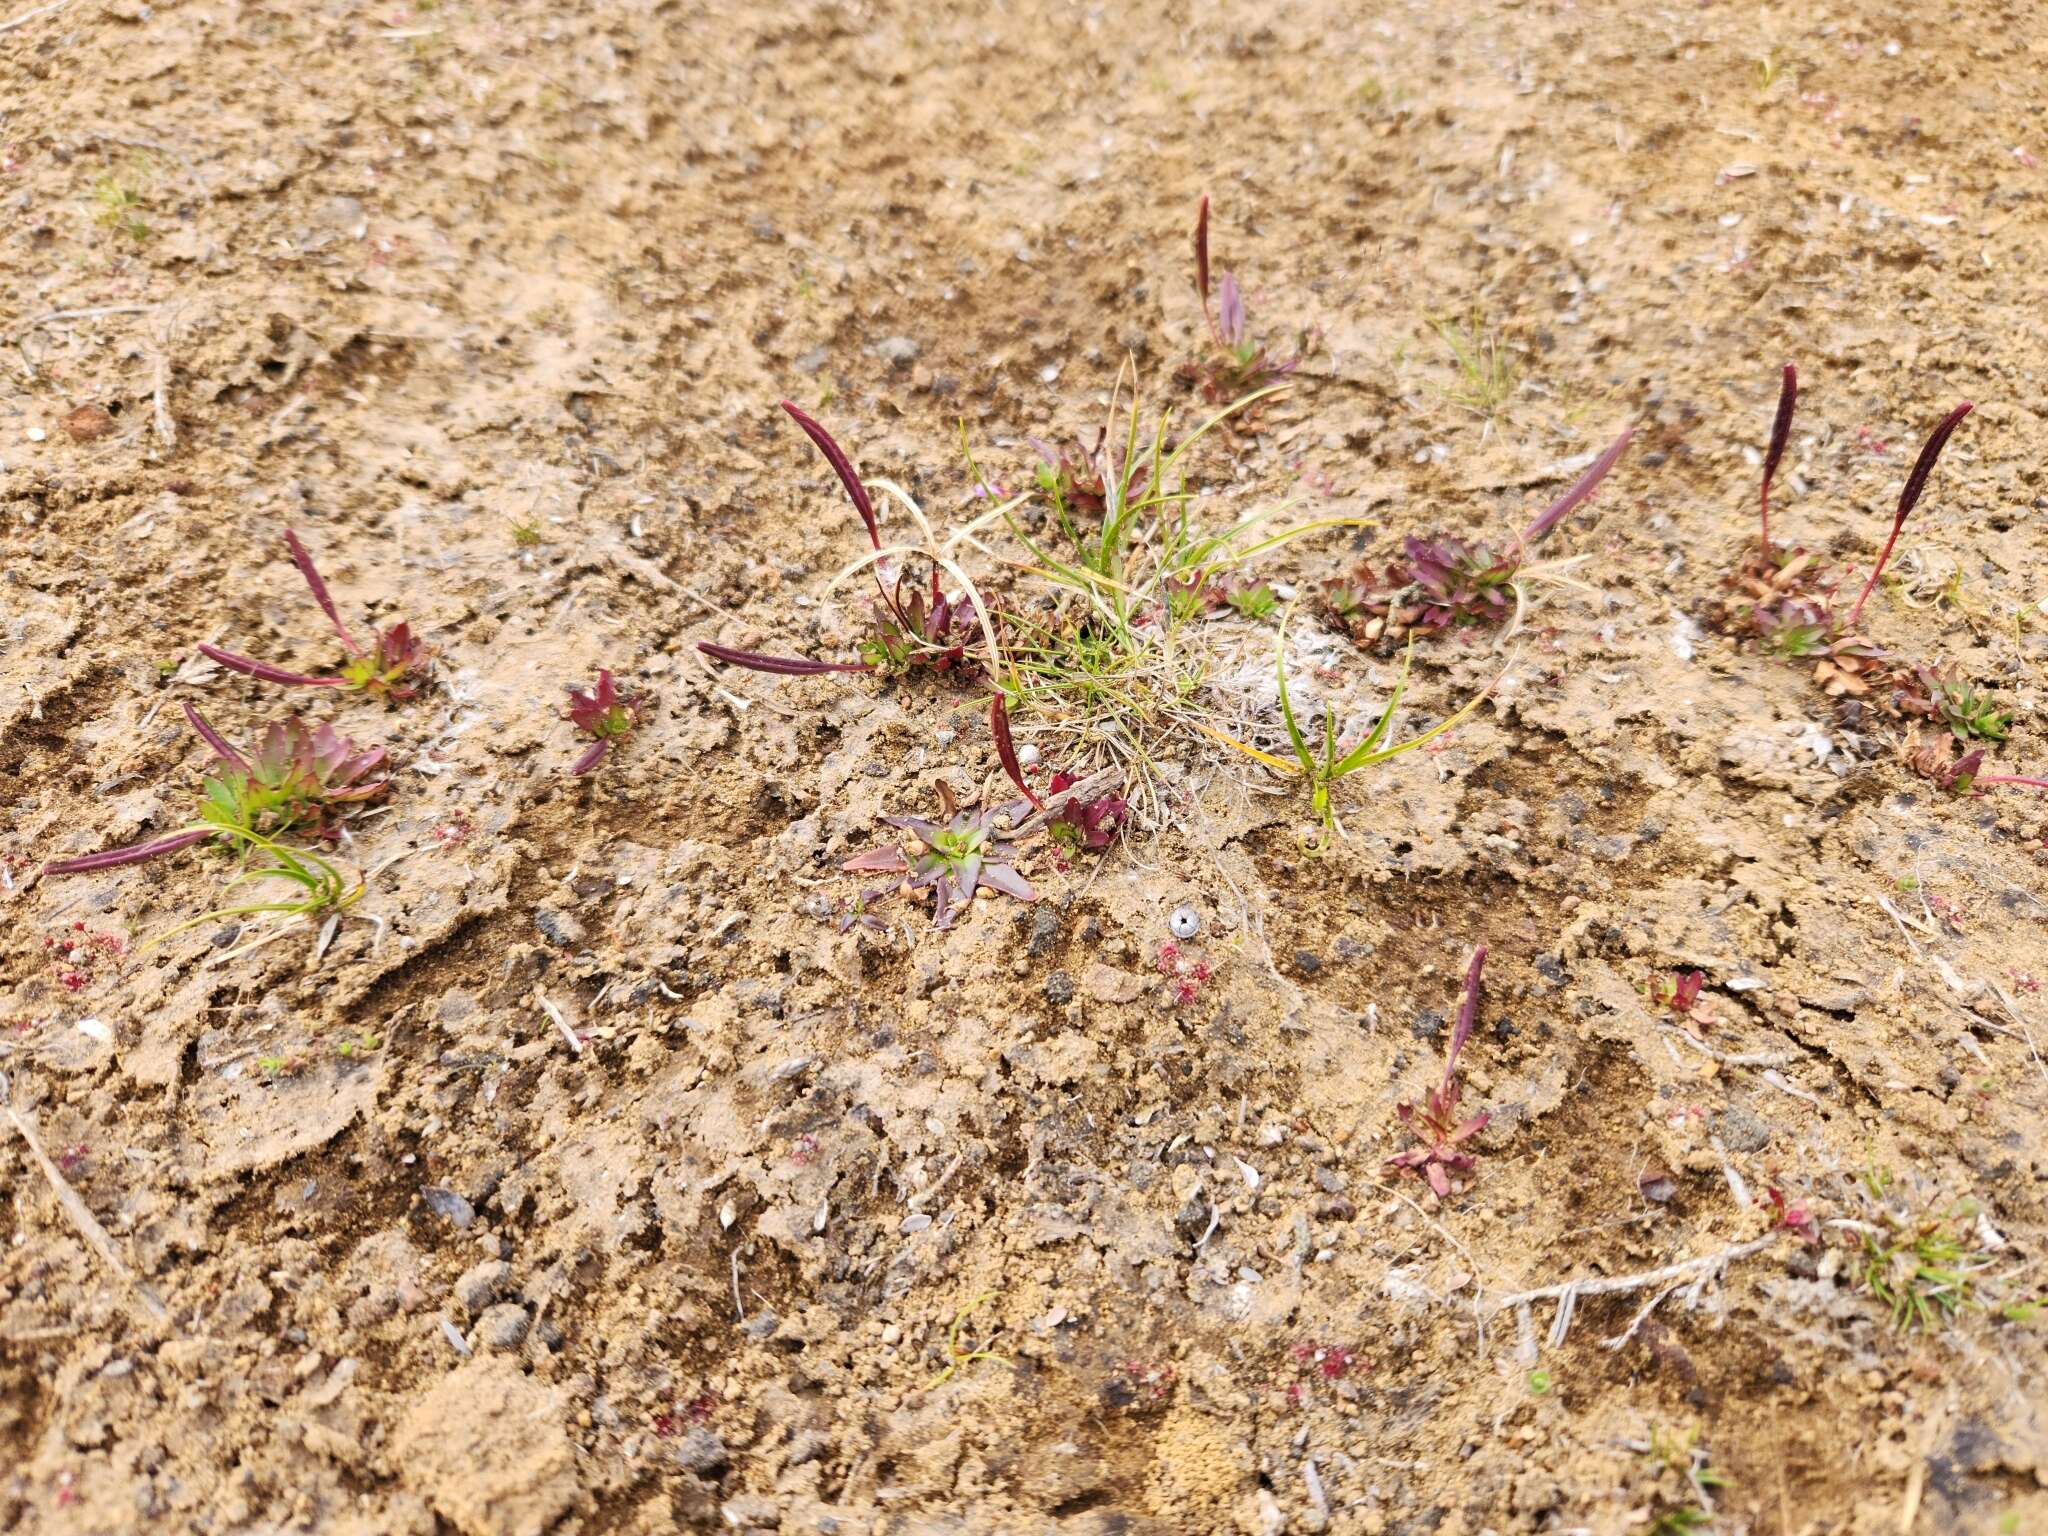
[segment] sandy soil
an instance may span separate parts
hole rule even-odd
[[[1747,539],[1780,363],[1806,386],[1776,500],[1785,536],[1867,570],[1916,444],[1955,400],[1974,400],[1867,624],[1882,645],[1955,663],[2015,717],[1996,763],[2040,773],[2043,651],[2044,17],[2028,4],[1775,10],[1478,0],[1465,6],[627,5],[69,0],[0,33],[0,1059],[14,1119],[0,1123],[0,1528],[10,1531],[629,1532],[2020,1532],[2048,1529],[2047,1278],[2044,797],[1945,798],[1898,761],[1893,723],[1839,712],[1802,667],[1732,643],[1708,621]],[[1545,554],[1587,556],[1512,644],[1424,644],[1404,720],[1419,726],[1496,683],[1452,736],[1339,787],[1343,839],[1307,858],[1303,786],[1183,732],[1119,846],[1066,864],[1027,844],[1036,905],[984,898],[949,932],[893,899],[882,931],[832,921],[884,816],[999,783],[977,686],[713,669],[696,641],[849,656],[865,610],[832,576],[867,548],[853,510],[775,402],[791,396],[948,527],[975,512],[959,423],[991,477],[1025,483],[1032,437],[1070,439],[1096,422],[1128,357],[1151,407],[1192,408],[1172,373],[1203,345],[1186,237],[1199,194],[1268,334],[1318,338],[1289,390],[1191,460],[1203,507],[1346,519],[1254,568],[1300,592],[1419,531],[1499,536],[1630,420],[1632,452]],[[335,855],[367,888],[335,926],[255,915],[148,940],[231,899],[220,853],[38,880],[41,864],[184,826],[205,756],[180,713],[192,701],[238,742],[295,707],[391,750],[398,772]],[[351,626],[410,619],[437,651],[435,684],[407,703],[269,687],[197,659],[202,640],[312,671],[341,658],[280,544],[288,524],[312,544]],[[1464,1077],[1476,1165],[1446,1201],[1386,1162],[1441,1063],[1467,955],[1492,951]],[[1953,1239],[1969,1290],[1927,1328],[1895,1327],[1867,1253]],[[1225,713],[1272,749],[1271,618],[1215,621]],[[607,667],[648,702],[639,730],[585,779],[563,693]],[[1293,621],[1309,687],[1369,705],[1394,675],[1302,608]],[[1478,413],[1431,317],[1475,317],[1512,359],[1514,391]],[[1695,1261],[1669,1281],[1518,1307],[1504,1297]],[[1651,980],[1698,967],[1707,989],[1690,1017],[1653,1006]],[[1018,737],[1059,758],[1058,720],[1024,714]],[[1202,927],[1161,959],[1183,904]]]

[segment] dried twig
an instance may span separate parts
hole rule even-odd
[[[7,1076],[0,1072],[0,1101],[7,1101],[7,1116],[51,1187],[61,1210],[119,1281],[131,1291],[150,1320],[159,1324],[168,1321],[168,1311],[152,1290],[133,1275],[118,1257],[108,1233],[48,1156],[37,1133],[31,1113],[12,1104]]]
[[[580,1056],[583,1052],[583,1045],[569,1025],[560,1008],[537,989],[534,995],[536,1003],[558,1029],[575,1055]]]
[[[150,313],[156,306],[152,305],[109,305],[49,312],[28,321],[22,327],[23,333],[45,325],[80,319],[93,318],[110,315]],[[14,22],[6,25],[18,25],[21,19]]]
[[[1546,1300],[1556,1300],[1559,1304],[1557,1321],[1551,1332],[1552,1343],[1561,1342],[1580,1296],[1624,1293],[1717,1273],[1736,1260],[1761,1251],[1776,1242],[1778,1234],[1774,1231],[1753,1240],[1654,1270],[1632,1274],[1576,1280],[1514,1293],[1494,1301],[1494,1310]]]
[[[1992,981],[1989,986],[2020,1031],[2020,1036],[2027,1046],[2032,1063],[2044,1079],[2048,1081],[2048,1065],[2044,1063],[2033,1037],[2031,1029],[2012,998],[2003,986]]]
[[[70,0],[49,0],[44,4],[34,8],[0,24],[0,34],[15,30],[42,16],[51,14],[62,9],[68,4]]]
[[[905,1203],[907,1207],[914,1210],[922,1206],[942,1191],[964,1163],[964,1152],[957,1155],[936,1180],[910,1195]]]
[[[1670,1026],[1659,1025],[1660,1032],[1689,1046],[1708,1058],[1724,1065],[1773,1067],[1791,1065],[1797,1058],[1796,1053],[1786,1052],[1762,1051],[1745,1053],[1728,1053],[1715,1050],[1688,1033]]]
[[[168,450],[176,445],[177,435],[175,423],[170,413],[168,398],[171,368],[170,348],[171,338],[167,328],[166,334],[156,343],[152,391],[154,431],[162,448]]]
[[[1624,1331],[1619,1335],[1603,1341],[1605,1348],[1618,1351],[1630,1341],[1661,1302],[1677,1290],[1682,1282],[1674,1282],[1655,1293],[1639,1310]]]

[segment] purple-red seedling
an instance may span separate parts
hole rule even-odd
[[[1049,839],[1071,856],[1107,849],[1122,831],[1131,811],[1128,801],[1120,796],[1106,794],[1085,800],[1073,795],[1056,805],[1044,828]]]
[[[885,582],[880,560],[870,562],[877,593],[873,631],[860,642],[861,662],[827,662],[748,651],[701,641],[697,648],[711,659],[763,672],[790,676],[877,670],[901,673],[919,665],[966,680],[979,671],[967,651],[982,616],[968,594],[949,597],[942,591],[936,565],[930,573],[928,595],[919,583],[906,584],[901,575]],[[875,505],[846,453],[823,426],[787,399],[781,405],[830,465],[858,514],[875,552],[883,549]]]
[[[609,670],[600,669],[595,687],[590,689],[570,688],[567,717],[580,731],[593,738],[591,744],[570,767],[570,774],[579,776],[592,772],[606,756],[612,746],[630,736],[640,722],[642,707],[640,699],[618,689]]]
[[[715,660],[766,673],[799,676],[844,672],[858,672],[871,670],[872,662],[825,662],[807,658],[789,657],[747,651],[702,640],[698,644],[699,651]]]
[[[1986,749],[1979,747],[1951,760],[1944,744],[1926,748],[1910,741],[1904,750],[1907,761],[1922,775],[1932,780],[1947,793],[1957,796],[1981,794],[1985,786],[2004,785],[2048,789],[2048,777],[1985,773]]]
[[[1181,366],[1179,377],[1199,387],[1205,399],[1213,403],[1233,400],[1268,386],[1295,370],[1301,362],[1300,354],[1284,359],[1271,358],[1266,347],[1248,337],[1246,309],[1238,279],[1228,271],[1217,278],[1213,308],[1211,298],[1209,239],[1209,197],[1205,194],[1200,201],[1194,235],[1196,288],[1217,355]]]
[[[1320,1343],[1304,1339],[1289,1350],[1290,1357],[1298,1366],[1313,1366],[1318,1374],[1330,1381],[1343,1380],[1364,1363],[1356,1350],[1348,1346]]]
[[[897,886],[886,885],[863,890],[845,901],[836,911],[836,931],[843,934],[856,926],[875,932],[886,932],[888,927],[886,920],[873,910],[874,906],[896,892]],[[900,862],[900,850],[896,850]]]
[[[901,580],[887,600],[875,601],[873,629],[860,643],[864,666],[898,674],[920,665],[940,674],[952,673],[963,682],[979,676],[979,665],[968,652],[978,628],[979,613],[969,596],[948,597],[941,589],[936,567],[930,574],[929,597],[915,585],[906,590]]]
[[[1858,632],[1862,611],[1891,559],[1905,522],[1923,494],[1935,464],[1957,426],[1974,407],[1961,402],[1931,433],[1904,485],[1886,543],[1847,615],[1835,604],[1841,577],[1822,568],[1804,548],[1780,549],[1768,536],[1769,491],[1787,442],[1797,398],[1797,371],[1787,364],[1760,492],[1762,546],[1746,555],[1724,584],[1733,596],[1717,600],[1709,614],[1715,627],[1791,659],[1812,660],[1815,680],[1832,698],[1859,701],[1891,718],[1925,716],[1945,724],[1961,739],[2003,740],[2008,717],[1954,668],[1929,667],[1889,654]]]
[[[1689,1014],[1698,1000],[1705,982],[1704,974],[1696,969],[1689,972],[1653,975],[1648,987],[1648,995],[1654,1006],[1679,1014]]]
[[[286,529],[285,540],[290,556],[348,654],[336,674],[318,675],[298,673],[203,642],[196,647],[203,654],[224,667],[261,680],[287,686],[342,687],[395,701],[410,698],[416,691],[413,674],[425,675],[430,651],[412,632],[409,625],[402,621],[374,634],[374,647],[362,647],[344,623],[321,574],[295,530]]]
[[[1011,733],[1006,702],[1002,693],[998,692],[991,697],[989,717],[990,728],[999,761],[1006,775],[1034,809],[1044,810],[1044,802],[1026,781]]]
[[[1362,645],[1399,643],[1416,629],[1489,628],[1505,624],[1523,603],[1522,582],[1542,571],[1529,565],[1529,552],[1595,492],[1626,451],[1635,429],[1627,427],[1558,499],[1535,517],[1503,552],[1441,534],[1430,539],[1408,534],[1403,543],[1404,558],[1391,561],[1381,576],[1363,562],[1351,574],[1323,582],[1318,605],[1324,616]]]
[[[1077,775],[1062,771],[1053,774],[1048,788],[1054,806],[1044,828],[1049,838],[1068,855],[1105,850],[1122,831],[1130,813],[1129,801],[1120,796],[1107,793],[1087,800],[1068,794],[1063,802],[1059,798],[1081,779]]]
[[[1419,1138],[1418,1144],[1388,1159],[1388,1166],[1422,1171],[1437,1199],[1447,1198],[1453,1191],[1453,1175],[1463,1175],[1474,1166],[1474,1158],[1461,1146],[1485,1127],[1491,1117],[1485,1112],[1461,1119],[1457,1115],[1462,1089],[1457,1073],[1458,1060],[1477,1022],[1483,967],[1488,951],[1485,945],[1476,948],[1468,970],[1442,1078],[1421,1107],[1404,1101],[1395,1110],[1403,1125]]]
[[[1213,975],[1213,966],[1205,957],[1185,951],[1176,941],[1168,940],[1160,945],[1157,955],[1157,968],[1172,983],[1171,994],[1176,1006],[1187,1006],[1196,1000],[1201,988]]]
[[[1784,366],[1780,396],[1764,463],[1760,492],[1762,553],[1766,560],[1770,559],[1773,549],[1769,527],[1769,510],[1771,485],[1787,445],[1797,399],[1797,378],[1795,365],[1789,363]]]
[[[1779,1188],[1772,1186],[1766,1190],[1767,1199],[1775,1214],[1775,1228],[1794,1232],[1807,1246],[1820,1247],[1823,1241],[1818,1219],[1804,1204],[1790,1202]]]
[[[1865,602],[1878,582],[1893,552],[1905,522],[1917,504],[1934,467],[1953,431],[1973,409],[1973,402],[1963,401],[1930,434],[1903,488],[1888,539],[1852,609],[1844,626],[1845,633],[1855,634]]]
[[[332,842],[339,834],[339,819],[345,809],[386,790],[390,779],[374,777],[387,759],[385,748],[361,750],[327,724],[309,728],[297,717],[270,725],[254,753],[245,754],[228,742],[189,701],[183,707],[189,725],[216,754],[204,777],[198,824],[170,836],[45,865],[46,875],[86,873],[149,860],[187,848],[218,835],[252,834],[265,840],[295,829]]]
[[[1037,900],[1035,889],[1012,867],[1017,850],[1003,839],[1002,828],[1015,824],[1026,803],[1021,801],[980,808],[960,809],[949,787],[941,780],[937,786],[943,813],[938,821],[909,816],[882,817],[883,822],[910,832],[920,845],[908,856],[900,845],[887,845],[849,859],[840,866],[850,872],[904,873],[910,890],[931,889],[934,899],[934,927],[948,929],[982,885],[1026,903]]]

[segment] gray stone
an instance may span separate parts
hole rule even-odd
[[[518,1350],[526,1339],[530,1326],[530,1319],[524,1307],[514,1303],[499,1303],[486,1308],[478,1320],[476,1331],[476,1342],[482,1349],[506,1352]]]
[[[511,1281],[511,1266],[503,1260],[486,1260],[466,1271],[455,1283],[452,1294],[458,1303],[473,1317],[481,1314],[504,1294]]]
[[[544,907],[537,908],[534,915],[536,928],[552,943],[564,947],[571,947],[583,944],[585,937],[585,928],[573,915]]]
[[[1713,1125],[1715,1132],[1729,1151],[1748,1153],[1759,1152],[1770,1143],[1773,1133],[1771,1127],[1755,1113],[1739,1105],[1730,1105],[1714,1117]]]
[[[716,1477],[729,1466],[729,1451],[717,1433],[703,1427],[694,1427],[675,1446],[674,1458],[681,1467],[700,1476]]]

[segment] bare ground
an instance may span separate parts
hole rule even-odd
[[[2039,772],[2042,636],[2043,16],[2030,5],[1787,13],[1600,5],[1181,7],[71,3],[0,32],[0,863],[0,1060],[17,1114],[108,1237],[103,1256],[12,1124],[0,1127],[0,1530],[83,1531],[1668,1532],[2026,1532],[2048,1524],[2042,1295],[2046,800],[1942,798],[1895,760],[1889,725],[1841,719],[1801,668],[1736,648],[1702,623],[1746,540],[1779,363],[1806,380],[1776,515],[1807,546],[1866,568],[1918,439],[1957,398],[1976,400],[1871,618],[1883,644],[1956,662],[2015,716],[2000,765]],[[973,688],[713,673],[695,641],[845,654],[862,616],[826,579],[865,547],[858,521],[774,402],[792,396],[947,521],[971,509],[957,423],[999,477],[1096,421],[1127,357],[1155,404],[1202,336],[1185,236],[1200,193],[1265,325],[1320,336],[1291,389],[1197,461],[1214,505],[1370,521],[1290,545],[1267,571],[1304,589],[1413,531],[1498,532],[1629,419],[1635,450],[1558,549],[1591,557],[1512,648],[1444,644],[1418,654],[1417,719],[1508,672],[1473,722],[1338,792],[1347,837],[1304,858],[1301,788],[1218,747],[1177,757],[1155,816],[1096,865],[1028,855],[1039,904],[980,901],[949,934],[896,907],[887,932],[836,932],[837,865],[943,777],[969,794],[996,773]],[[225,864],[199,856],[38,881],[40,863],[179,827],[202,759],[178,706],[195,700],[237,741],[306,700],[192,661],[201,640],[315,670],[337,658],[278,541],[288,523],[314,544],[350,620],[410,618],[439,652],[436,688],[401,707],[313,694],[319,712],[403,765],[340,856],[377,876],[323,951],[303,926],[208,924],[142,955],[150,936],[219,904]],[[1491,1113],[1468,1184],[1443,1203],[1389,1168],[1476,943],[1492,952],[1466,1093]],[[1975,1256],[1968,1304],[1926,1329],[1894,1327],[1864,1246],[1931,1232]],[[596,776],[575,780],[562,690],[604,666],[652,701],[642,728]],[[1509,349],[1518,387],[1490,419],[1469,410],[1432,317],[1475,317]],[[1628,1293],[1502,1307],[1516,1291],[1656,1270],[1741,1247],[1741,1257]],[[1326,687],[1384,691],[1392,667],[1304,624]],[[1186,990],[1161,968],[1168,913],[1189,904],[1209,978]],[[1699,967],[1704,1015],[1660,1015],[1645,985]],[[1773,1222],[1772,1189],[1812,1218],[1820,1246]],[[1263,671],[1272,621],[1241,630]]]

